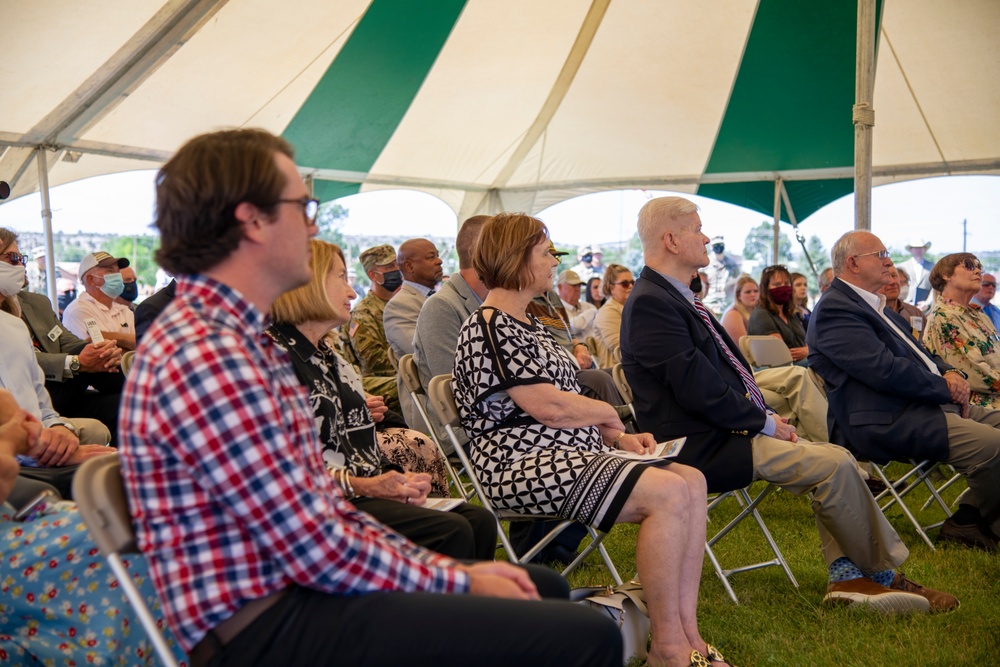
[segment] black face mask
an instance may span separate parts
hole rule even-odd
[[[721,254],[724,252],[725,248],[726,247],[722,244],[713,244],[712,247],[713,252],[717,254]]]
[[[696,274],[690,283],[689,287],[696,295],[702,292],[703,286],[700,276]]]
[[[129,302],[134,302],[138,295],[138,291],[137,282],[126,282],[120,297]]]
[[[593,261],[593,256],[590,254],[585,254],[581,259],[581,261],[585,263],[589,263]]]
[[[381,283],[383,288],[390,292],[394,292],[402,286],[403,280],[401,271],[397,270],[382,273],[383,282]]]

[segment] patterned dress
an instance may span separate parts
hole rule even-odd
[[[970,404],[995,409],[1000,407],[1000,336],[989,317],[975,304],[966,305],[940,297],[936,301],[926,326],[923,342],[928,349],[942,357],[944,361],[967,374],[971,389]]]
[[[24,522],[14,522],[10,505],[0,505],[0,665],[114,665],[124,667],[160,665],[160,661],[111,570],[90,538],[74,504],[59,501]],[[164,626],[159,601],[148,578],[145,562],[138,556],[122,559],[162,630]],[[167,630],[165,636],[177,659],[182,665],[187,659]]]
[[[527,514],[548,514],[575,519],[603,530],[609,530],[646,464],[613,456],[613,450],[604,445],[596,427],[562,429],[545,426],[527,414],[511,399],[506,390],[513,386],[548,383],[563,391],[580,393],[574,362],[534,318],[527,325],[494,308],[482,307],[465,322],[459,336],[454,374],[454,388],[463,426],[470,437],[470,457],[489,497],[497,507]]]

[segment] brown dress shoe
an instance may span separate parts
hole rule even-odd
[[[968,524],[962,525],[949,518],[942,525],[939,532],[938,540],[952,542],[995,553],[998,549],[998,539],[987,529],[978,524]]]
[[[922,586],[906,578],[902,572],[897,572],[889,588],[916,594],[926,598],[930,604],[931,612],[942,612],[955,610],[959,607],[960,603],[956,596],[946,593],[933,590]]]
[[[832,605],[849,605],[866,607],[887,615],[894,614],[926,613],[930,611],[930,604],[927,598],[917,594],[882,586],[867,578],[862,578],[830,583],[822,603]]]

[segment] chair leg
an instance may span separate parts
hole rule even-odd
[[[884,514],[893,504],[898,503],[900,508],[924,541],[932,550],[936,550],[935,546],[928,536],[924,529],[905,503],[902,498],[913,486],[913,483],[909,483],[904,489],[902,494],[890,482],[884,471],[882,466],[873,463],[872,468],[881,480],[886,486],[886,491],[882,492],[881,496],[887,493],[892,496],[892,500],[881,507]],[[904,480],[912,475],[913,469],[902,478]]]

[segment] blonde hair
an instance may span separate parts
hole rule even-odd
[[[759,288],[757,281],[751,276],[747,274],[742,274],[737,280],[735,287],[733,308],[743,316],[744,320],[748,319],[751,312],[740,300],[741,291],[746,284],[752,283]]]
[[[523,213],[501,213],[492,217],[483,224],[473,255],[473,268],[487,289],[521,290],[528,286],[533,279],[529,266],[529,257],[533,248],[548,237],[548,230],[541,221]]]
[[[655,247],[657,241],[662,235],[664,231],[664,223],[677,220],[684,217],[698,212],[699,208],[695,203],[682,197],[671,196],[651,199],[639,211],[637,223],[637,232],[644,250],[649,250]]]
[[[346,264],[342,250],[338,245],[317,239],[310,239],[311,255],[310,266],[312,270],[312,277],[308,283],[281,295],[271,306],[270,313],[275,323],[297,325],[311,321],[328,321],[336,318],[336,313],[330,304],[326,286],[327,277],[332,269],[334,256],[339,257]]]
[[[614,283],[620,274],[627,272],[632,273],[629,268],[619,264],[612,263],[607,266],[602,280],[601,287],[602,293],[609,298],[611,297],[611,291]]]

